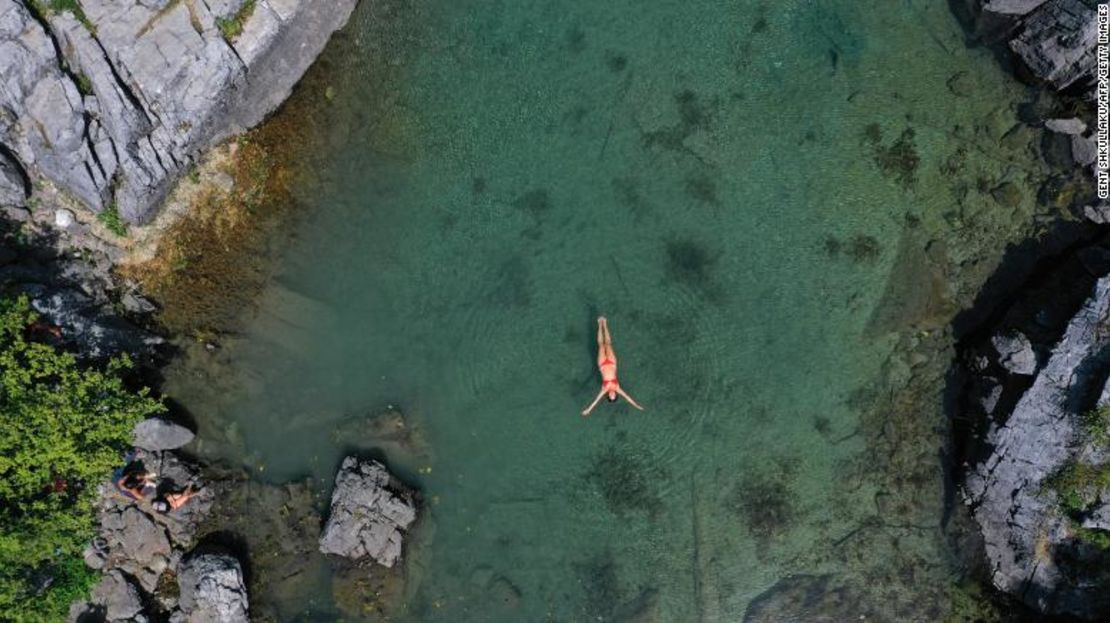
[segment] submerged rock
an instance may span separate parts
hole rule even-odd
[[[403,534],[416,519],[416,510],[413,493],[389,473],[383,465],[375,461],[346,457],[336,478],[330,514],[319,541],[320,552],[334,554],[354,560],[369,558],[386,567],[391,567],[401,557]]]
[[[193,556],[182,562],[178,575],[180,594],[178,610],[170,616],[170,623],[249,623],[248,597],[239,560],[229,555],[217,553],[207,553]]]

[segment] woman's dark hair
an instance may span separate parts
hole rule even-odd
[[[616,402],[618,396],[611,394],[607,396],[609,402]]]

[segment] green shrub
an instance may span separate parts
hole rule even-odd
[[[119,214],[117,205],[113,202],[97,215],[97,219],[110,231],[116,235],[122,237],[128,236],[128,228],[126,223]]]
[[[104,370],[79,365],[73,355],[28,339],[28,326],[36,320],[26,299],[0,298],[0,612],[7,621],[62,621],[69,603],[85,594],[96,575],[84,568],[80,553],[95,531],[94,504],[97,484],[107,479],[129,443],[134,423],[165,410],[145,389],[136,393],[125,388],[119,374],[131,365],[126,357],[111,360]]]
[[[87,18],[78,0],[30,0],[28,4],[29,8],[42,19],[45,19],[48,14],[56,13],[71,12],[78,21],[91,33],[95,34],[96,30],[95,25]]]
[[[1081,427],[1086,434],[1089,441],[1097,445],[1110,445],[1110,406],[1106,406],[1083,413],[1081,417]]]
[[[229,17],[220,17],[216,19],[217,26],[221,31],[225,39],[231,42],[238,38],[242,33],[245,22],[249,19],[255,8],[256,0],[245,0],[238,10],[234,14]]]
[[[1044,481],[1044,486],[1056,492],[1062,509],[1070,516],[1075,516],[1084,512],[1095,501],[1102,490],[1110,487],[1110,464],[1094,465],[1073,460],[1067,463]]]

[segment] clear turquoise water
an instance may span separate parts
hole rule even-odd
[[[399,406],[432,449],[428,455],[386,452],[391,466],[423,491],[426,519],[409,553],[402,620],[455,621],[738,621],[752,600],[788,574],[829,574],[863,586],[858,611],[928,619],[951,575],[939,529],[940,473],[936,450],[921,452],[937,479],[913,489],[938,515],[917,518],[926,526],[891,549],[845,551],[842,540],[875,516],[877,488],[899,473],[868,473],[869,449],[860,431],[863,397],[882,394],[897,339],[942,324],[919,306],[966,295],[957,279],[938,286],[913,253],[942,240],[949,261],[989,269],[1006,242],[1023,233],[1033,208],[1029,153],[1002,143],[1023,93],[983,51],[968,50],[944,2],[838,0],[623,2],[429,0],[423,3],[365,2],[323,58],[330,86],[317,97],[329,131],[319,153],[305,154],[305,179],[298,192],[304,209],[259,309],[247,312],[245,333],[221,351],[222,394],[173,372],[166,387],[202,421],[202,438],[241,439],[246,463],[276,482],[309,474],[326,482],[352,441],[334,432],[389,404]],[[610,318],[623,384],[647,409],[602,403],[588,420],[577,415],[598,391],[593,324],[600,313]],[[1022,186],[1021,205],[999,207],[976,179]],[[324,585],[301,612],[310,619],[335,617]],[[908,128],[916,164],[899,175],[897,141]],[[921,406],[924,429],[941,429],[939,399]],[[955,75],[972,91],[958,96],[948,85]],[[200,450],[218,454],[228,447],[212,440]]]

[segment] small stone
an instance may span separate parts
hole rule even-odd
[[[1071,135],[1071,148],[1072,156],[1077,165],[1082,166],[1087,166],[1095,162],[1097,157],[1097,145],[1095,137],[1085,137],[1078,135]]]
[[[55,226],[62,229],[66,229],[73,225],[76,221],[75,216],[72,211],[65,209],[57,209],[54,214],[54,222]]]
[[[127,312],[141,314],[150,313],[156,310],[156,306],[151,301],[140,295],[130,292],[126,292],[121,298],[120,303]]]
[[[1103,224],[1110,223],[1110,204],[1105,204],[1102,203],[1098,204],[1088,205],[1083,208],[1083,215],[1089,220],[1097,224]]]
[[[1045,127],[1053,132],[1072,135],[1083,134],[1086,130],[1086,124],[1081,120],[1077,118],[1067,118],[1065,119],[1050,119],[1045,122]]]
[[[226,172],[221,171],[217,171],[211,174],[210,179],[214,186],[225,192],[230,192],[234,186],[234,178]]]
[[[1036,371],[1037,365],[1036,356],[1031,343],[1026,336],[1019,332],[994,336],[990,341],[999,354],[999,364],[1004,368],[1012,373],[1022,375],[1031,375]]]
[[[88,545],[83,552],[83,559],[86,565],[91,569],[98,570],[102,569],[106,561],[107,554],[103,540],[98,538]]]

